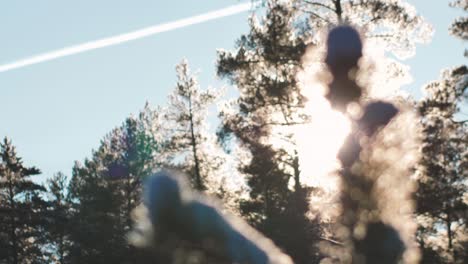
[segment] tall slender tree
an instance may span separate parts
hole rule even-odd
[[[42,243],[41,234],[44,230],[44,224],[42,221],[42,214],[45,204],[40,195],[45,191],[44,187],[32,181],[30,177],[41,173],[36,167],[28,167],[24,165],[22,159],[17,155],[16,150],[12,143],[7,137],[3,141],[0,145],[0,156],[1,160],[0,167],[0,237],[2,238],[0,254],[0,262],[9,264],[32,263],[46,263],[46,255],[42,247]]]
[[[141,122],[141,118],[144,112],[143,111],[139,118],[135,118],[131,117],[126,119],[123,125],[111,132],[103,143],[111,149],[112,160],[108,163],[108,176],[113,180],[120,182],[121,186],[121,194],[125,202],[123,207],[126,230],[131,227],[131,212],[140,202],[141,186],[142,180],[152,172],[160,165],[155,156],[159,150],[159,146],[153,134],[146,130],[145,126]]]
[[[423,261],[437,263],[465,263],[468,258],[467,250],[468,232],[466,232],[468,204],[467,200],[468,160],[467,144],[468,140],[468,127],[462,111],[468,107],[468,100],[468,70],[466,65],[444,70],[440,79],[432,82],[425,86],[426,95],[417,106],[420,112],[423,129],[422,133],[423,137],[422,159],[416,170],[418,177],[419,189],[417,193],[419,227],[418,238],[423,254]],[[467,24],[467,17],[462,17],[455,20],[449,28],[451,34],[465,41],[467,40],[466,30]],[[461,7],[466,13],[468,6],[468,1],[460,0],[449,3],[453,7]]]
[[[418,213],[429,222],[422,222],[419,240],[426,254],[430,252],[430,248],[437,248],[442,258],[451,263],[462,263],[462,256],[466,249],[461,245],[467,232],[462,232],[466,227],[467,223],[466,214],[468,207],[466,199],[467,195],[468,165],[468,131],[467,120],[460,119],[458,115],[459,111],[466,106],[468,81],[468,69],[465,65],[453,69],[444,71],[440,80],[432,82],[426,86],[427,96],[419,103],[419,109],[422,117],[423,137],[422,160],[418,167],[419,183],[419,189],[417,193],[418,203]],[[446,243],[431,245],[429,237],[436,235],[439,239],[439,243],[444,240]],[[439,235],[443,231],[444,235]]]
[[[46,239],[47,247],[50,252],[50,262],[52,262],[60,264],[69,263],[69,256],[71,243],[68,229],[71,219],[70,205],[67,196],[67,178],[63,173],[59,172],[47,181],[48,200],[47,207],[47,214]]]
[[[260,21],[254,16],[250,19],[250,33],[240,37],[235,52],[218,51],[218,75],[227,79],[235,85],[239,93],[237,100],[231,101],[221,113],[222,127],[219,134],[223,140],[233,138],[249,153],[250,161],[241,165],[240,171],[246,175],[250,189],[250,198],[241,202],[241,210],[248,219],[265,233],[277,240],[278,244],[285,246],[279,240],[287,240],[285,235],[277,231],[282,228],[272,222],[282,218],[276,214],[285,215],[286,210],[295,210],[302,217],[308,211],[307,192],[303,192],[305,186],[300,181],[300,164],[306,162],[298,157],[293,134],[287,132],[292,126],[308,122],[309,117],[304,113],[305,98],[296,78],[296,74],[303,69],[301,59],[308,45],[319,49],[324,43],[319,32],[337,24],[350,23],[363,28],[369,43],[379,43],[385,52],[390,52],[404,59],[413,53],[415,43],[424,42],[430,35],[431,29],[421,16],[417,15],[412,7],[404,1],[376,0],[363,1],[343,0],[317,1],[264,1],[265,18]],[[398,61],[388,59],[372,66],[384,69],[376,74],[362,76],[361,80],[373,81],[371,87],[390,87],[390,80],[406,77],[407,71]],[[296,197],[302,196],[301,202],[291,203],[294,192]],[[309,60],[320,65],[319,56]],[[297,256],[290,252],[297,262],[302,262]],[[294,182],[294,187],[288,188],[289,182]],[[363,92],[372,94],[369,90]]]
[[[249,152],[250,161],[242,164],[239,169],[247,178],[247,182],[250,189],[250,197],[241,201],[240,206],[241,212],[247,220],[281,246],[299,263],[316,260],[316,253],[313,249],[313,242],[319,234],[318,228],[305,215],[308,210],[308,190],[300,182],[299,174],[300,170],[297,154],[294,150],[294,140],[290,140],[291,135],[285,131],[277,134],[271,131],[302,123],[308,118],[301,113],[305,98],[301,93],[295,77],[296,73],[301,69],[301,58],[305,51],[307,43],[307,29],[295,26],[300,22],[291,4],[284,1],[267,1],[266,16],[262,21],[257,21],[255,17],[250,18],[250,33],[239,38],[237,45],[237,50],[233,52],[218,51],[218,75],[227,79],[236,86],[239,92],[239,97],[233,101],[221,112],[222,126],[219,132],[220,138],[228,145],[234,143],[227,143],[231,137]],[[272,143],[276,140],[288,143],[289,149]],[[288,187],[290,181],[296,181],[293,190]]]
[[[70,237],[73,244],[70,253],[70,259],[71,263],[97,263],[118,262],[125,258],[126,248],[125,234],[120,209],[124,202],[119,192],[120,191],[115,181],[110,181],[103,176],[105,168],[96,158],[102,155],[101,151],[95,153],[93,159],[85,160],[83,165],[76,163],[73,169],[70,185],[70,197],[72,202],[71,207],[73,214],[70,224]]]
[[[197,190],[204,190],[209,189],[210,181],[216,177],[220,177],[219,172],[223,162],[221,155],[217,155],[217,146],[213,136],[210,135],[207,127],[209,107],[219,98],[219,93],[212,89],[202,90],[197,81],[190,71],[187,61],[183,60],[176,68],[177,72],[177,83],[175,89],[169,96],[169,101],[164,113],[164,121],[166,125],[169,141],[166,148],[173,153],[175,165],[182,168],[191,177],[190,181]]]

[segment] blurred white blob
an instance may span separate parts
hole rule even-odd
[[[347,118],[342,114],[333,110],[327,100],[318,91],[318,87],[311,86],[305,91],[309,100],[306,106],[306,110],[311,116],[311,121],[303,125],[297,125],[295,135],[298,142],[298,151],[300,159],[300,165],[302,177],[302,181],[306,184],[314,186],[319,186],[328,190],[332,190],[336,188],[336,179],[329,174],[337,169],[341,166],[335,157],[344,140],[350,130],[350,124]]]
[[[324,64],[321,62],[324,55],[323,48],[309,49],[304,58],[304,70],[298,74],[297,78],[303,94],[307,99],[304,111],[310,117],[310,121],[302,125],[298,125],[294,127],[294,134],[297,141],[302,182],[310,186],[318,186],[327,190],[332,191],[337,189],[337,179],[334,173],[340,166],[336,156],[346,137],[350,131],[350,121],[341,113],[332,109],[329,102],[324,97],[327,91],[326,83],[330,81],[330,77],[327,72]]]

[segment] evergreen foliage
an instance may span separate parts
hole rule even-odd
[[[190,180],[194,188],[201,191],[209,189],[213,192],[216,192],[209,183],[210,179],[214,178],[222,164],[223,158],[216,150],[217,146],[209,132],[208,133],[207,120],[209,108],[219,97],[219,93],[213,89],[201,90],[196,79],[189,70],[188,62],[184,60],[176,68],[178,80],[174,91],[170,94],[167,107],[164,110],[164,121],[169,139],[166,146],[166,151],[168,151],[176,158],[173,163],[188,174],[192,178]],[[177,162],[177,160],[182,160],[182,162]]]
[[[417,170],[418,174],[419,189],[416,196],[418,201],[418,212],[422,221],[419,234],[419,241],[426,254],[430,254],[431,248],[435,248],[438,254],[448,263],[463,263],[463,255],[466,259],[466,248],[461,244],[466,242],[466,230],[468,205],[466,199],[468,192],[467,180],[468,176],[468,129],[466,120],[460,120],[457,115],[462,107],[466,107],[468,80],[468,70],[465,65],[444,71],[440,80],[432,82],[425,87],[427,95],[418,105],[422,118],[423,132],[422,158]],[[430,236],[442,236],[441,232],[445,233],[440,241],[431,242]]]
[[[468,260],[467,247],[468,235],[467,231],[468,193],[468,151],[468,129],[467,122],[462,113],[467,106],[468,98],[468,70],[466,64],[450,69],[443,70],[440,79],[432,82],[424,87],[426,95],[416,106],[421,115],[422,135],[421,161],[416,168],[416,172],[419,188],[416,194],[418,205],[417,215],[419,222],[417,237],[423,254],[423,262],[444,263],[464,263]],[[466,42],[467,17],[462,17],[455,20],[449,30],[451,34]],[[449,4],[467,11],[468,1],[460,0]]]
[[[50,256],[50,262],[62,264],[69,263],[69,259],[70,249],[72,241],[70,239],[69,227],[71,218],[70,203],[66,194],[68,187],[67,176],[60,172],[51,177],[47,182],[47,188],[48,214],[46,219],[48,219],[46,237],[47,235],[47,244],[46,248],[49,250]]]
[[[47,256],[41,246],[45,224],[43,221],[43,215],[45,208],[45,203],[40,195],[45,191],[44,187],[33,182],[30,177],[41,173],[38,168],[25,166],[21,158],[17,155],[15,147],[12,144],[11,140],[5,137],[0,145],[0,153],[1,157],[0,172],[0,262],[16,264],[23,263],[46,263]]]
[[[318,259],[318,254],[314,246],[320,234],[318,226],[307,217],[308,207],[307,201],[310,190],[301,184],[299,176],[300,172],[297,152],[290,152],[283,148],[278,148],[271,143],[274,136],[271,131],[276,127],[285,127],[303,123],[308,117],[301,112],[305,99],[301,93],[295,77],[301,66],[301,59],[307,47],[306,35],[297,33],[300,29],[296,28],[297,17],[292,5],[283,1],[267,1],[266,18],[258,23],[253,16],[250,21],[250,33],[239,38],[236,52],[218,51],[218,75],[231,81],[239,89],[239,97],[220,113],[222,124],[219,135],[225,141],[234,135],[243,148],[248,150],[251,157],[250,161],[240,165],[239,171],[247,176],[247,183],[250,188],[249,199],[240,200],[240,212],[252,225],[271,238],[299,263]],[[294,191],[288,188],[290,180],[296,181]],[[290,138],[289,134],[283,134],[283,138]]]
[[[158,168],[159,163],[155,157],[158,146],[153,134],[149,134],[146,108],[138,118],[131,117],[126,120],[122,126],[115,129],[103,139],[98,150],[94,151],[91,159],[85,160],[84,164],[75,163],[69,188],[69,194],[73,216],[71,222],[71,239],[73,243],[70,255],[71,263],[102,263],[111,262],[120,263],[135,262],[141,257],[139,252],[127,243],[127,234],[132,226],[131,214],[134,208],[141,203],[141,182],[149,173]]]

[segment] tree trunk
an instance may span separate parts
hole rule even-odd
[[[340,25],[343,21],[342,14],[343,10],[342,12],[341,0],[336,0],[334,1],[336,13],[338,18],[338,22]]]
[[[191,140],[192,150],[195,166],[195,186],[198,191],[204,190],[204,186],[202,182],[200,168],[200,164],[197,153],[197,143],[194,130],[193,110],[192,107],[191,94],[189,94],[189,118],[190,124]]]
[[[125,222],[127,226],[126,227],[130,229],[132,224],[131,213],[133,209],[132,206],[132,185],[131,180],[133,175],[130,172],[127,177],[126,196],[127,196],[126,199],[126,208],[126,222]]]
[[[64,260],[64,241],[63,234],[60,235],[59,244],[59,251],[58,249],[59,257],[59,262],[60,264],[64,264],[65,263]]]
[[[299,162],[299,158],[297,150],[295,150],[294,153],[293,166],[294,172],[295,188],[295,192],[296,194],[300,192],[301,191],[300,174]]]
[[[18,247],[17,242],[16,231],[15,214],[16,214],[13,189],[11,179],[10,177],[8,186],[10,207],[12,212],[10,216],[10,234],[11,238],[12,246],[13,264],[17,264],[19,263],[18,256]]]
[[[451,213],[447,212],[446,225],[447,229],[448,243],[448,248],[452,255],[453,259],[454,262],[455,260],[455,256],[453,248],[453,234],[451,228],[451,219],[450,214]]]

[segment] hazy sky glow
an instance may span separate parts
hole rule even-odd
[[[245,12],[168,32],[121,45],[108,47],[14,70],[0,73],[1,102],[0,107],[0,137],[10,136],[27,165],[37,165],[43,172],[43,177],[47,177],[60,170],[69,175],[74,161],[90,155],[92,149],[97,147],[101,138],[114,127],[118,125],[131,113],[136,113],[148,101],[153,104],[164,104],[168,92],[173,88],[176,79],[174,67],[183,57],[187,58],[193,69],[200,69],[200,82],[203,88],[209,85],[217,87],[224,84],[214,77],[217,48],[231,49],[239,36],[248,31],[247,18],[249,13]],[[56,0],[30,1],[17,0],[0,2],[0,65],[63,48],[190,17],[239,4],[239,1],[205,0],[201,1],[160,1],[140,0],[136,1],[86,0],[67,2]],[[462,55],[465,45],[460,41],[448,35],[447,29],[452,20],[462,12],[448,7],[448,1],[411,0],[417,9],[435,28],[433,42],[425,46],[418,46],[415,57],[408,60],[415,83],[406,88],[416,97],[420,97],[420,87],[431,80],[436,79],[441,69],[467,62]]]

